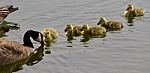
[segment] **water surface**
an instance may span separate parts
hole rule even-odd
[[[47,27],[52,27],[56,29],[59,33],[59,37],[55,43],[51,44],[51,48],[42,50],[42,59],[38,63],[31,65],[32,64],[27,65],[27,64],[23,65],[22,69],[14,73],[149,73],[150,65],[149,67],[150,61],[150,31],[149,26],[150,20],[150,15],[149,10],[150,4],[149,6],[150,1],[140,0],[83,0],[2,0],[0,5],[12,4],[15,6],[19,7],[19,10],[9,15],[6,19],[6,21],[14,22],[20,24],[20,30],[12,30],[7,33],[8,36],[6,38],[17,41],[17,42],[22,43],[22,39],[23,35],[27,30],[31,29],[35,30],[40,31]],[[108,32],[106,38],[96,38],[92,39],[85,43],[80,41],[81,37],[78,37],[73,40],[72,43],[68,43],[64,31],[65,25],[71,23],[75,24],[86,23],[90,24],[91,26],[95,26],[101,16],[104,16],[109,19],[114,19],[122,21],[125,25],[123,29],[119,31],[114,31]],[[133,26],[128,26],[127,20],[122,16],[123,12],[129,3],[145,8],[146,12],[144,16],[136,18],[133,23]],[[39,44],[35,43],[35,47],[39,47]],[[48,53],[45,52],[48,51]]]

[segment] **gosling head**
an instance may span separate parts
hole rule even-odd
[[[129,4],[126,10],[127,11],[133,11],[134,8],[132,4]]]
[[[87,31],[89,28],[88,24],[84,24],[83,26],[82,24],[81,31]]]
[[[105,17],[101,17],[98,23],[96,24],[99,25],[103,23],[106,23],[107,21]]]
[[[65,32],[73,30],[73,26],[70,24],[68,24],[64,30]]]
[[[46,39],[50,34],[49,30],[47,29],[46,29],[43,34]]]

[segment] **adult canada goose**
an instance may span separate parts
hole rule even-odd
[[[21,44],[17,43],[18,42],[7,40],[9,39],[0,38],[0,65],[8,64],[13,63],[26,58],[33,52],[33,49],[34,47],[30,39],[30,37],[34,40],[41,43],[42,45],[44,44],[43,40],[43,36],[42,33],[41,33],[37,31],[29,30],[24,34],[23,41],[25,43]]]
[[[8,5],[0,7],[0,23],[2,23],[7,16],[11,13],[19,9],[17,8],[19,7],[14,8],[13,5]]]
[[[58,34],[59,35],[57,30],[56,30],[53,28],[46,28],[42,31],[43,37],[44,42],[51,42],[57,38],[58,38]]]
[[[93,36],[106,35],[106,29],[105,28],[101,26],[89,27],[88,24],[83,24],[85,25],[82,25],[81,31],[83,31],[83,36],[85,37],[88,36],[86,37]]]
[[[107,29],[113,30],[118,29],[124,28],[123,27],[123,23],[119,21],[113,20],[111,20],[107,21],[105,17],[101,17],[98,23],[97,24],[97,25],[105,27]]]
[[[66,32],[66,36],[76,36],[77,37],[82,35],[81,26],[74,26],[70,24],[66,25],[66,26],[64,30]]]
[[[143,16],[145,11],[143,8],[133,6],[132,4],[129,4],[127,8],[124,13],[124,14],[126,17],[130,17]]]

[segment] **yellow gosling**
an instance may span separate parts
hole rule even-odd
[[[113,20],[111,20],[107,21],[105,17],[101,17],[98,23],[97,24],[97,25],[105,27],[107,29],[114,30],[123,28],[123,23],[119,21]]]
[[[76,36],[77,37],[82,35],[81,26],[74,26],[70,24],[66,25],[66,26],[64,30],[66,32],[66,36]]]
[[[46,28],[42,31],[43,37],[43,39],[45,43],[54,41],[57,37],[58,39],[58,35],[59,35],[57,31],[53,28]]]
[[[100,26],[100,27],[97,26],[93,27],[89,27],[88,24],[84,24],[81,29],[83,32],[83,36],[87,37],[85,36],[89,37],[87,36],[94,36],[105,35],[106,33],[106,29],[105,28]]]
[[[125,17],[130,17],[143,16],[145,12],[145,10],[143,8],[134,6],[131,4],[129,4],[126,10],[126,12],[125,10],[123,15],[127,16]]]

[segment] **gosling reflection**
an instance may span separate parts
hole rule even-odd
[[[4,21],[3,24],[0,25],[0,37],[5,37],[7,32],[9,32],[11,30],[18,30],[20,28],[18,24],[16,23]]]
[[[47,42],[49,41],[45,42],[45,54],[51,54],[51,49],[50,51],[51,44],[55,42],[56,41]]]

